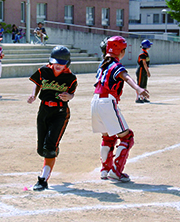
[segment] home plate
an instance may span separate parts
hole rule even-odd
[[[68,186],[60,185],[52,185],[50,186],[49,186],[47,190],[50,191],[63,192],[75,190],[71,188],[66,187]]]

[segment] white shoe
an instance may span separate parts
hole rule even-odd
[[[104,180],[108,179],[107,174],[108,176],[108,171],[104,170],[102,171],[101,172],[101,179],[105,179]]]
[[[125,183],[130,181],[130,179],[128,175],[126,174],[121,173],[121,177],[119,177],[115,174],[117,173],[114,173],[112,169],[111,169],[108,174],[107,177],[110,179],[114,179]]]

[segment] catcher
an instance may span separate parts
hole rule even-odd
[[[125,81],[126,82],[143,97],[149,97],[148,91],[139,87],[132,78],[128,75],[127,71],[124,67],[119,61],[124,57],[127,44],[126,40],[120,36],[114,36],[108,39],[106,49],[106,54],[104,59],[101,63],[97,71],[95,87],[94,96],[91,102],[92,123],[93,133],[102,133],[102,140],[100,154],[101,152],[101,160],[102,164],[101,173],[101,179],[107,179],[109,178],[121,181],[122,182],[126,182],[130,181],[129,176],[123,172],[124,167],[130,150],[134,143],[134,134],[132,130],[130,130],[126,122],[117,105],[120,99]],[[115,157],[113,153],[115,145],[118,139],[121,142],[117,146]]]

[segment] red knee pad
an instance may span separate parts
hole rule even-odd
[[[129,129],[129,133],[124,137],[120,138],[121,142],[120,145],[117,145],[119,146],[122,145],[120,146],[124,146],[128,149],[132,148],[132,147],[134,144],[134,135],[133,131]]]
[[[102,136],[102,144],[100,145],[105,146],[109,146],[110,148],[115,146],[117,140],[117,136],[115,135],[110,137],[108,136]]]

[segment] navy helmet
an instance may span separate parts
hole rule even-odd
[[[150,46],[154,44],[147,39],[144,40],[141,42],[141,47],[145,49],[148,48],[152,47]]]
[[[67,67],[69,66],[71,61],[70,58],[70,52],[68,48],[64,46],[60,45],[59,45],[55,47],[54,47],[51,53],[51,55],[49,59],[49,63],[53,64],[56,63],[60,64],[61,65],[66,65]]]

